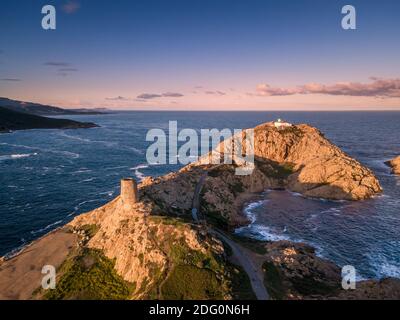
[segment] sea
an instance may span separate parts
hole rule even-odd
[[[69,130],[29,130],[0,135],[0,256],[13,254],[34,240],[67,223],[76,216],[105,204],[118,195],[120,178],[133,177],[140,181],[147,176],[160,176],[179,169],[183,164],[149,164],[146,160],[146,150],[154,141],[145,141],[149,129],[162,129],[168,134],[169,121],[177,121],[178,129],[192,128],[198,132],[202,129],[237,129],[248,128],[280,118],[293,123],[307,123],[320,129],[326,137],[348,154],[373,170],[384,189],[383,193],[371,199],[357,202],[305,198],[300,194],[276,190],[266,190],[254,201],[245,205],[244,212],[250,219],[250,224],[235,231],[240,235],[268,241],[287,240],[307,243],[315,247],[318,255],[334,262],[340,266],[351,265],[355,267],[359,279],[394,277],[400,278],[400,178],[392,175],[384,162],[400,154],[400,112],[174,112],[134,111],[95,115],[76,115],[67,117],[79,121],[90,121],[99,124],[99,128]]]

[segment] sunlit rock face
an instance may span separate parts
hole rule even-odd
[[[332,143],[317,129],[305,124],[293,126],[284,129],[278,130],[269,124],[264,124],[255,128],[255,157],[261,161],[266,159],[275,161],[279,164],[286,164],[292,166],[293,173],[287,179],[286,188],[301,193],[307,196],[334,199],[359,200],[368,198],[382,191],[379,182],[370,169],[366,168],[357,161],[348,156]]]
[[[400,156],[399,156],[385,163],[388,165],[392,168],[392,173],[395,174],[400,175]]]

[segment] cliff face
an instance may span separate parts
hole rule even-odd
[[[385,163],[392,168],[392,173],[395,174],[400,175],[400,156],[397,157],[387,162]]]
[[[281,163],[290,163],[293,167],[293,173],[287,179],[286,188],[301,193],[307,196],[334,199],[359,200],[368,198],[382,191],[378,181],[372,172],[357,161],[351,158],[325,138],[319,130],[307,125],[298,125],[279,130],[269,124],[264,124],[255,128],[255,156],[262,161],[267,159]]]
[[[224,264],[224,249],[221,242],[208,234],[205,229],[170,217],[150,215],[154,209],[151,203],[140,202],[131,207],[123,206],[120,196],[104,206],[86,214],[76,217],[69,225],[76,230],[84,229],[88,226],[96,226],[97,232],[84,246],[88,248],[101,250],[107,258],[115,261],[114,267],[118,275],[134,287],[130,297],[136,299],[144,298],[167,299],[181,298],[202,299],[207,298],[214,299],[231,298],[230,278],[230,271]],[[185,269],[185,278],[178,276]],[[186,282],[192,273],[193,278]],[[205,278],[198,279],[199,274]]]

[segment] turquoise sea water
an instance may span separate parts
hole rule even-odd
[[[95,208],[109,201],[119,193],[119,179],[130,175],[140,179],[148,175],[160,175],[179,169],[182,165],[150,165],[146,162],[145,153],[150,142],[145,141],[147,130],[154,128],[168,129],[168,120],[178,121],[178,129],[188,128],[199,129],[224,128],[237,129],[252,127],[258,124],[280,118],[296,123],[307,123],[317,127],[334,143],[374,171],[384,188],[384,193],[376,198],[359,202],[337,202],[306,198],[284,191],[266,191],[257,202],[250,204],[244,209],[254,222],[250,225],[237,231],[244,235],[268,240],[285,239],[307,242],[317,247],[319,254],[334,261],[340,265],[350,264],[355,266],[360,278],[400,277],[400,178],[391,175],[384,162],[400,153],[400,112],[124,112],[106,115],[76,116],[70,118],[82,121],[91,121],[99,124],[101,128],[70,130],[32,130],[0,135],[0,256],[5,254],[71,220],[74,216]]]

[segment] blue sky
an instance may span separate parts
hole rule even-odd
[[[0,96],[56,104],[68,107],[88,107],[105,106],[117,108],[204,109],[258,109],[371,108],[399,108],[399,97],[389,88],[399,86],[400,62],[400,1],[393,0],[373,1],[334,1],[330,0],[264,1],[151,0],[141,1],[122,0],[110,1],[103,0],[15,1],[2,0],[0,22]],[[57,9],[57,30],[47,32],[41,28],[41,7],[52,3]],[[344,31],[341,27],[341,7],[346,4],[352,4],[357,9],[357,30]],[[312,83],[328,86],[328,90],[301,90],[297,88]],[[361,84],[363,89],[353,92],[354,84],[337,91],[337,84],[343,82]],[[378,77],[382,81],[378,83],[370,77]]]

